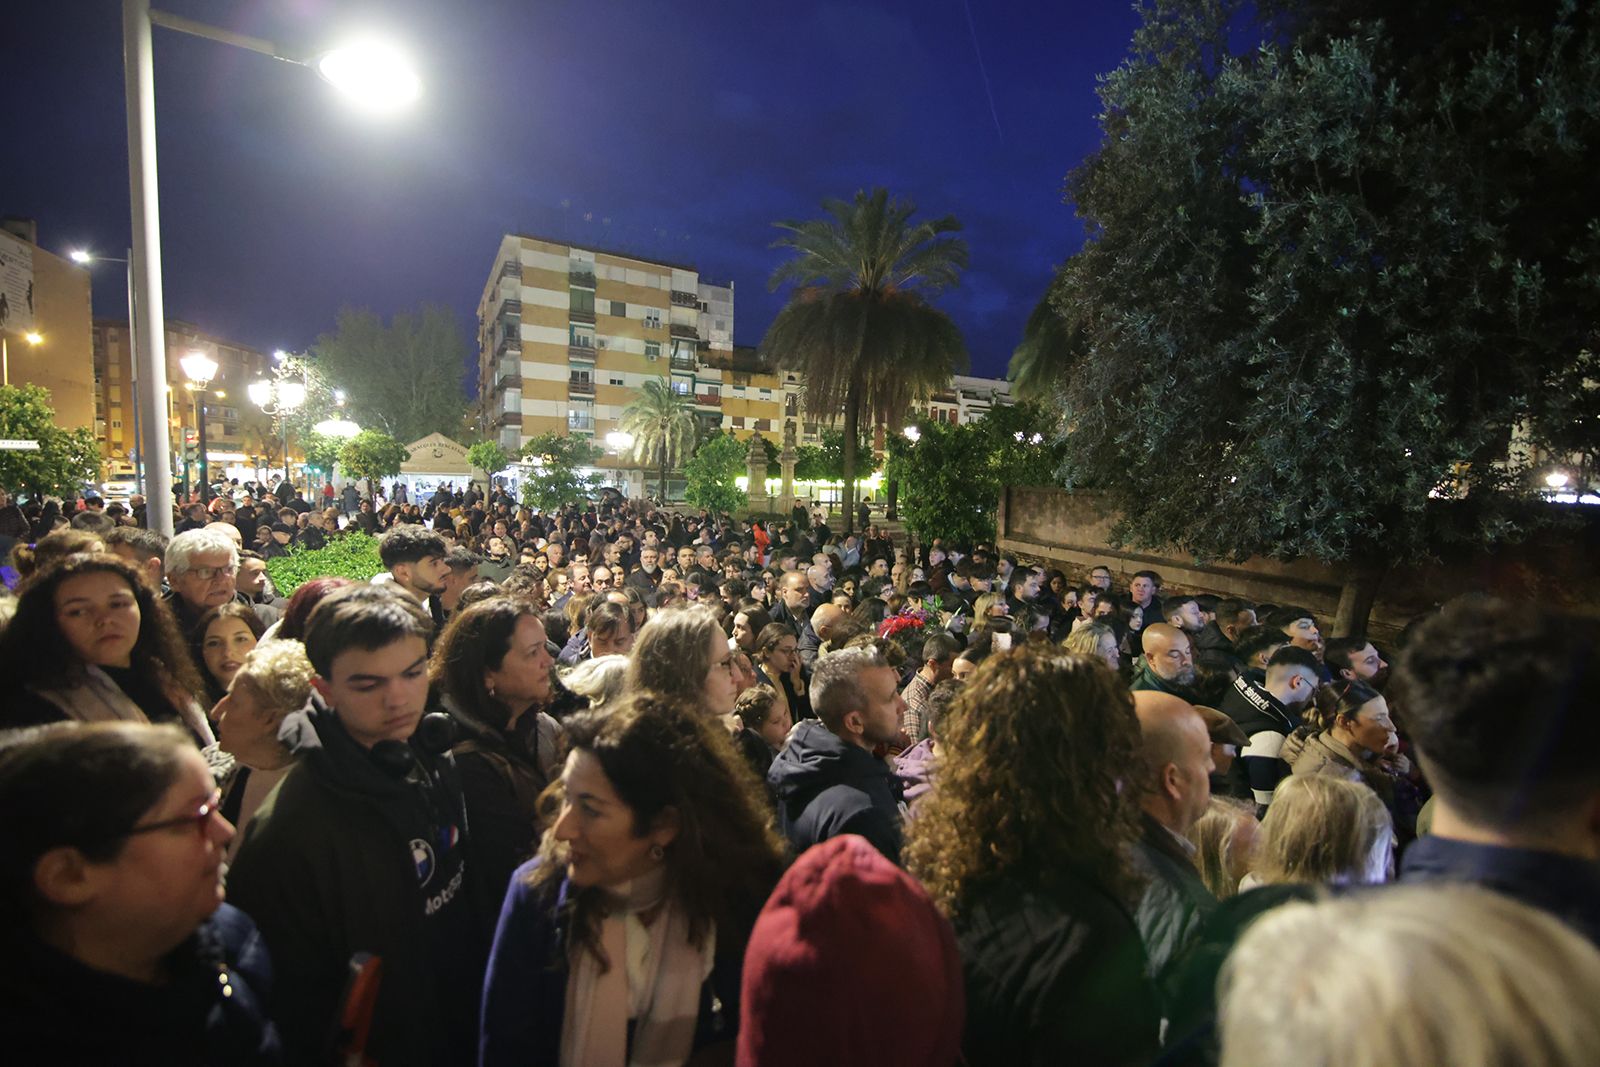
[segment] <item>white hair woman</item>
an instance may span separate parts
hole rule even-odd
[[[277,735],[285,716],[304,707],[310,696],[313,670],[300,641],[270,638],[255,645],[234,674],[227,694],[213,708],[219,748],[235,759],[237,767],[225,784],[221,811],[235,826],[244,827],[268,794],[287,773],[294,759]],[[231,858],[237,839],[228,846]]]
[[[1220,992],[1221,1067],[1308,1063],[1364,1067],[1392,1064],[1453,1064],[1480,1067],[1586,1067],[1595,1063],[1600,1044],[1600,950],[1558,919],[1509,897],[1472,886],[1402,886],[1311,903],[1289,903],[1257,921],[1242,937],[1223,970]]]

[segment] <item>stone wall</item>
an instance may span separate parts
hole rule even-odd
[[[1181,553],[1109,548],[1109,533],[1118,516],[1102,493],[1041,487],[1008,487],[1002,495],[997,523],[1000,550],[1040,560],[1082,580],[1093,566],[1104,564],[1112,569],[1118,588],[1125,589],[1134,572],[1144,569],[1158,571],[1168,589],[1238,596],[1257,603],[1293,604],[1310,608],[1329,623],[1335,614],[1343,581],[1336,569],[1313,561],[1283,562],[1255,557],[1242,563],[1200,563]],[[1534,597],[1568,609],[1595,613],[1600,607],[1600,508],[1565,506],[1562,512],[1573,521],[1520,544],[1390,572],[1382,582],[1369,624],[1375,634],[1392,634],[1414,617],[1465,591],[1484,591],[1512,597]]]

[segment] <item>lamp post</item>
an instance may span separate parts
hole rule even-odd
[[[141,494],[145,493],[143,455],[141,441],[141,415],[139,399],[139,361],[137,355],[133,253],[130,247],[125,258],[98,256],[86,250],[72,250],[68,257],[80,265],[89,266],[97,262],[112,262],[124,264],[125,270],[128,312],[128,345],[130,361],[130,387],[132,396],[133,434],[135,453],[134,471],[136,490]]]
[[[209,503],[211,493],[210,489],[206,432],[206,392],[218,369],[218,363],[196,349],[181,359],[180,366],[190,382],[195,400],[195,409],[198,428],[199,476],[202,503]]]
[[[258,52],[280,60],[315,68],[324,79],[372,111],[391,110],[414,101],[420,94],[420,82],[397,50],[367,41],[313,56],[296,56],[269,42],[152,9],[149,0],[123,0],[122,10],[132,235],[131,265],[134,287],[140,297],[135,306],[139,394],[136,402],[144,408],[140,451],[147,468],[150,528],[166,536],[172,536],[170,437],[166,420],[161,417],[167,387],[164,336],[165,327],[159,230],[159,199],[153,70],[152,30],[155,25]]]
[[[278,378],[251,383],[246,390],[250,398],[265,414],[279,421],[282,434],[284,481],[292,483],[289,463],[287,414],[303,405],[306,397],[305,383]]]

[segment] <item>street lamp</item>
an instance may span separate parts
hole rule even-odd
[[[135,443],[135,456],[134,471],[136,490],[143,495],[145,491],[144,481],[143,452],[141,441],[141,416],[139,399],[139,363],[135,338],[136,324],[133,256],[132,249],[128,249],[126,258],[97,256],[87,250],[77,249],[69,252],[69,256],[74,262],[84,266],[91,266],[98,261],[122,263],[125,268],[128,314],[128,345],[131,372],[130,379],[133,401],[131,405],[133,416],[133,439]]]
[[[314,57],[293,55],[269,41],[240,34],[150,8],[150,0],[123,0],[123,33],[132,235],[132,270],[137,294],[136,365],[142,368],[139,402],[145,407],[140,452],[147,466],[150,528],[172,537],[170,442],[166,420],[161,416],[166,390],[164,301],[162,283],[152,33],[156,25],[253,51],[284,61],[316,68],[325,80],[368,105],[381,98],[402,106],[420,95],[420,83],[396,50],[368,45],[338,49]]]
[[[0,330],[0,384],[9,386],[9,359],[8,338],[4,332]],[[35,347],[42,343],[44,339],[42,335],[36,331],[27,331],[22,335],[24,340],[31,346]]]
[[[246,388],[250,400],[266,414],[279,421],[282,434],[284,481],[291,482],[288,448],[287,414],[303,405],[306,397],[305,383],[276,378],[252,383]]]
[[[205,394],[210,382],[216,375],[218,364],[201,351],[194,350],[180,360],[180,367],[191,383],[195,401],[195,409],[198,428],[199,474],[201,503],[210,503],[210,489],[206,433],[206,411]]]

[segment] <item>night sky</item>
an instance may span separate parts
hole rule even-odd
[[[975,373],[1000,377],[1026,318],[1057,265],[1081,244],[1082,228],[1061,195],[1064,175],[1097,144],[1095,79],[1121,61],[1136,18],[1121,0],[832,4],[665,0],[428,0],[358,4],[340,0],[157,0],[158,8],[312,50],[359,28],[376,28],[414,55],[426,88],[413,110],[378,122],[351,111],[313,71],[157,27],[155,61],[167,315],[264,350],[308,347],[347,303],[389,315],[426,301],[451,305],[470,338],[477,301],[503,233],[522,232],[695,265],[706,280],[736,282],[736,341],[756,345],[784,299],[766,284],[783,253],[771,248],[773,220],[819,216],[821,199],[880,184],[918,204],[918,217],[952,213],[963,221],[972,261],[961,286],[938,298],[965,334]],[[51,0],[9,5],[3,52],[7,106],[0,110],[0,213],[37,218],[42,245],[61,254],[76,246],[122,256],[129,230],[120,4],[114,0]],[[95,269],[95,314],[125,316],[121,268]]]

